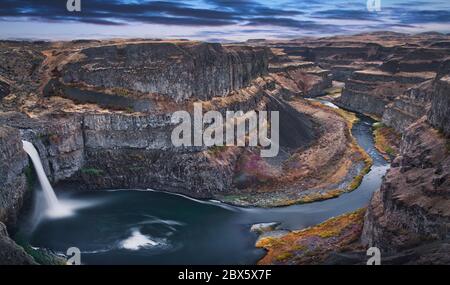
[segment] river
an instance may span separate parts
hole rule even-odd
[[[215,201],[202,201],[174,194],[153,191],[123,190],[76,192],[58,191],[64,193],[59,197],[61,201],[79,207],[72,216],[57,219],[44,217],[38,219],[33,215],[26,219],[20,232],[32,246],[47,248],[64,254],[69,247],[78,247],[81,251],[81,260],[83,264],[242,264],[255,264],[264,254],[264,250],[255,248],[256,234],[249,231],[252,224],[267,222],[280,222],[283,229],[299,229],[320,223],[332,217],[366,206],[372,195],[380,186],[384,175],[389,165],[375,149],[372,133],[372,119],[362,115],[357,115],[360,119],[353,127],[352,132],[358,143],[373,159],[374,163],[371,170],[364,178],[361,184],[355,191],[344,194],[337,198],[313,203],[266,209],[260,208],[243,208],[226,205]]]

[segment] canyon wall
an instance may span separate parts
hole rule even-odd
[[[264,48],[256,49],[239,46],[223,46],[219,44],[182,42],[155,42],[151,43],[138,43],[109,45],[98,47],[86,48],[75,56],[76,60],[68,63],[61,72],[64,83],[73,83],[84,84],[97,87],[116,88],[123,88],[144,93],[155,93],[170,97],[178,102],[192,98],[207,100],[217,96],[225,96],[230,92],[250,85],[251,81],[267,72],[267,53]]]
[[[407,90],[422,82],[433,80],[443,59],[449,54],[450,50],[447,44],[450,36],[442,34],[423,34],[411,35],[387,32],[375,32],[350,36],[344,36],[326,37],[318,39],[296,39],[288,41],[267,41],[263,43],[252,43],[256,45],[266,45],[289,57],[299,60],[312,62],[322,68],[330,71],[330,78],[334,80],[345,82],[345,87],[341,96],[335,103],[347,109],[370,114],[381,118],[387,110],[386,124],[390,124],[396,115],[403,122],[401,129],[419,117],[415,116],[410,120],[408,110],[402,114],[401,101],[406,98],[395,99],[399,96],[404,95]],[[406,99],[404,104],[412,105],[419,103]],[[389,105],[395,101],[400,101],[395,104]]]
[[[363,243],[381,248],[384,253],[398,256],[409,255],[402,263],[449,263],[447,244],[450,237],[448,227],[450,223],[450,202],[449,198],[450,190],[450,157],[448,124],[450,117],[449,107],[447,74],[437,77],[430,91],[431,109],[428,114],[404,129],[400,154],[393,162],[391,168],[387,173],[380,190],[373,197],[366,214],[362,237]],[[430,243],[430,249],[423,246]]]
[[[17,218],[18,213],[22,205],[25,194],[27,190],[27,183],[25,175],[25,171],[28,164],[27,156],[22,149],[21,137],[18,130],[8,127],[2,125],[0,128],[0,222],[11,224],[14,224]]]
[[[27,109],[30,114],[39,113],[31,117],[19,112],[4,114],[2,121],[5,125],[21,130],[22,137],[33,143],[38,150],[45,170],[52,183],[70,183],[84,189],[147,188],[181,192],[195,197],[212,198],[215,193],[227,193],[233,186],[234,167],[242,150],[238,148],[193,148],[173,147],[170,134],[175,126],[170,119],[172,111],[183,110],[192,111],[192,101],[202,99],[206,110],[217,110],[224,114],[226,110],[277,110],[286,106],[270,99],[272,95],[277,95],[281,88],[268,74],[268,53],[266,48],[239,46],[224,46],[217,44],[177,41],[172,42],[132,41],[127,43],[85,42],[87,46],[79,47],[80,43],[64,43],[68,48],[61,50],[61,44],[54,50],[45,51],[47,58],[41,70],[47,70],[48,83],[44,84],[42,100],[46,101],[45,108],[40,109],[40,103]],[[282,143],[297,147],[308,145],[314,138],[312,124],[307,116],[298,115],[291,117],[286,113],[287,118],[281,131]],[[131,100],[146,99],[150,107],[138,111],[127,108],[114,98]],[[60,97],[74,100],[65,101]],[[296,135],[291,136],[293,129]]]
[[[429,122],[436,128],[442,131],[448,136],[450,136],[450,59],[448,59],[441,64],[440,70],[434,84],[435,84],[434,90],[433,99],[431,103],[431,108],[428,117]]]

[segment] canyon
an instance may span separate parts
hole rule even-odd
[[[448,264],[449,184],[450,84],[450,36],[436,33],[412,35],[384,32],[359,35],[297,39],[286,41],[250,41],[242,43],[222,44],[180,40],[119,40],[56,42],[34,42],[0,41],[0,235],[0,263],[28,264],[36,262],[8,236],[6,229],[13,232],[32,188],[33,169],[22,147],[22,140],[31,141],[38,151],[45,171],[53,185],[92,191],[110,189],[152,189],[178,193],[201,199],[216,199],[233,205],[252,207],[279,207],[331,199],[355,190],[372,165],[372,159],[357,143],[351,131],[358,119],[352,112],[364,114],[377,120],[397,135],[398,152],[386,151],[392,156],[391,168],[365,211],[360,211],[299,232],[295,231],[257,243],[269,253],[260,263],[269,264],[330,263],[361,263],[364,256],[362,249],[369,246],[379,246],[388,263],[427,263]],[[226,111],[280,111],[280,155],[276,158],[261,157],[259,147],[175,147],[170,140],[175,125],[170,115],[180,110],[192,113],[196,102],[201,102],[205,111],[214,110],[225,115]],[[301,240],[317,238],[317,231],[329,230],[331,226],[335,234],[325,235],[324,240],[310,246],[320,248],[320,258],[305,258],[312,253]],[[342,108],[335,109],[313,99],[325,99]],[[284,239],[290,242],[288,247],[278,245]]]

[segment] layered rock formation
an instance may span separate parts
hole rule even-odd
[[[434,78],[435,73],[406,73],[402,72],[394,74],[389,73],[378,70],[363,70],[354,72],[351,78],[346,81],[346,87],[339,101],[340,104],[346,108],[356,111],[375,115],[379,117],[383,116],[385,110],[385,106],[415,84]]]
[[[402,261],[395,261],[401,263],[445,263],[449,261],[448,241],[449,237],[448,230],[450,219],[450,202],[449,198],[450,182],[450,160],[449,137],[450,133],[447,127],[450,118],[448,94],[448,71],[443,66],[430,91],[431,109],[428,114],[415,122],[404,130],[400,154],[394,161],[386,176],[379,192],[375,193],[367,212],[362,237],[363,243],[379,247],[386,254],[396,256],[410,256]]]
[[[442,59],[449,54],[449,47],[445,44],[449,39],[449,35],[439,34],[421,34],[413,35],[385,32],[370,33],[351,36],[326,37],[318,39],[297,39],[289,41],[269,41],[262,43],[251,43],[255,45],[267,45],[281,53],[285,53],[287,57],[293,57],[299,60],[313,62],[322,68],[330,70],[332,80],[347,82],[341,98],[336,102],[342,106],[351,110],[367,113],[380,117],[384,114],[385,106],[394,101],[396,97],[401,95],[416,84],[434,78]],[[396,112],[395,107],[391,112]]]
[[[9,95],[10,91],[10,86],[4,81],[0,80],[0,99],[2,99],[8,95]]]
[[[331,75],[329,71],[321,68],[312,62],[304,61],[300,58],[295,56],[290,56],[281,49],[273,48],[270,58],[269,71],[278,84],[287,90],[286,95],[292,95],[304,97],[315,97],[323,94],[324,90],[332,86]]]
[[[4,124],[21,130],[22,136],[33,143],[39,151],[44,168],[53,183],[66,182],[87,185],[91,189],[120,188],[151,188],[178,191],[196,197],[211,198],[217,193],[225,193],[232,189],[235,164],[242,150],[235,148],[225,148],[219,151],[202,148],[177,148],[172,145],[170,135],[175,126],[170,119],[172,112],[180,109],[192,111],[192,102],[202,98],[205,110],[217,110],[224,114],[226,110],[277,110],[283,108],[281,101],[271,100],[271,96],[277,96],[282,88],[268,75],[267,49],[180,41],[166,42],[139,41],[121,42],[88,42],[79,43],[58,43],[41,52],[47,57],[39,69],[42,71],[42,82],[38,101],[27,103],[17,108],[30,115],[14,112],[1,115],[0,120]],[[315,136],[308,118],[299,114],[284,120],[288,113],[283,113],[282,143],[294,148],[307,146]],[[140,108],[146,102],[150,108],[138,109],[130,108],[124,100],[135,103]],[[62,100],[62,96],[74,101]],[[299,136],[291,136],[293,130]]]
[[[439,135],[437,131],[432,129],[422,120],[410,126],[404,136],[400,156],[396,158],[386,176],[380,191],[375,194],[367,213],[363,236],[363,242],[380,248],[388,253],[394,253],[432,240],[444,240],[449,238],[447,229],[450,218],[450,201],[448,197],[450,186],[449,174],[450,168],[450,158],[446,139]]]
[[[28,164],[28,160],[26,155],[22,148],[22,144],[19,130],[3,126],[0,127],[0,222],[8,223],[12,224],[16,221],[18,213],[22,205],[26,190],[27,190],[27,184],[25,175],[25,171]]]
[[[431,79],[410,88],[399,96],[395,98],[393,102],[387,105],[382,117],[382,122],[388,126],[394,128],[397,132],[402,133],[414,122],[423,116],[427,114],[431,104],[431,91],[433,83]]]
[[[449,49],[446,35],[407,35],[387,33],[374,33],[355,36],[297,40],[282,42],[251,42],[252,46],[211,44],[183,41],[84,41],[57,43],[31,43],[1,42],[0,87],[1,112],[0,117],[0,222],[13,222],[22,202],[26,187],[25,171],[28,161],[21,147],[20,139],[31,140],[38,150],[46,172],[53,183],[70,183],[90,189],[131,188],[150,188],[174,191],[201,198],[226,198],[230,194],[238,194],[240,204],[270,206],[332,198],[350,189],[350,181],[368,166],[364,154],[357,147],[349,132],[352,116],[305,101],[300,97],[321,95],[333,80],[345,81],[344,93],[336,102],[346,108],[383,117],[385,123],[404,133],[400,156],[395,160],[379,194],[374,197],[367,213],[363,234],[364,243],[379,245],[385,252],[394,255],[425,240],[433,240],[444,244],[448,219],[448,141],[444,136],[449,134],[448,64],[440,62]],[[192,112],[193,102],[202,101],[205,110],[217,110],[223,113],[227,110],[281,110],[281,145],[283,152],[276,160],[261,159],[258,148],[217,147],[177,148],[169,141],[173,125],[169,116],[178,109]],[[10,248],[15,248],[3,234],[0,240]],[[337,185],[346,185],[344,189],[336,189]],[[356,231],[350,231],[353,240]]]
[[[428,117],[429,122],[436,128],[444,132],[448,136],[450,133],[450,95],[450,61],[448,58],[442,65],[439,73],[434,83],[435,84],[434,89],[433,98],[431,104],[431,108]]]
[[[155,93],[170,97],[178,102],[192,98],[207,100],[217,96],[225,96],[230,92],[250,85],[251,80],[262,75],[267,72],[267,54],[263,48],[258,50],[245,47],[223,46],[218,44],[183,42],[155,42],[150,44],[146,43],[136,43],[120,45],[109,45],[84,49],[73,57],[77,59],[67,63],[61,72],[64,83],[76,83],[99,87],[116,88],[123,88],[144,93]]]

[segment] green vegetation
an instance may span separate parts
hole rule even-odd
[[[93,168],[82,168],[81,171],[84,175],[85,174],[96,176],[100,176],[103,175],[104,171],[99,169]]]
[[[277,256],[276,259],[278,261],[283,261],[293,257],[293,254],[289,252],[284,252],[286,253],[283,253]]]
[[[15,238],[15,242],[21,247],[25,250],[24,251],[34,259],[34,261],[41,265],[65,265],[66,261],[63,257],[59,256],[52,252],[46,249],[34,248],[28,243],[19,235],[18,234]]]
[[[394,158],[398,153],[398,146],[394,145],[394,143],[398,142],[402,137],[392,128],[385,126],[382,122],[378,122],[373,124],[375,145],[376,149],[388,160]]]
[[[30,191],[32,190],[34,185],[36,181],[36,176],[34,170],[34,169],[31,163],[25,168],[24,173],[26,177],[27,185],[27,190]]]
[[[347,191],[352,191],[359,187],[364,177],[370,170],[373,164],[373,162],[371,158],[369,157],[364,160],[365,164],[365,166],[361,171],[353,180],[350,184],[347,189]]]
[[[381,128],[385,126],[382,122],[377,122],[372,125],[374,130]]]

